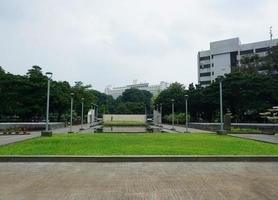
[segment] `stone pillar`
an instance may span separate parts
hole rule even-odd
[[[160,115],[159,111],[155,110],[153,110],[153,123],[156,125],[161,123],[161,113]]]
[[[228,111],[224,116],[224,130],[227,131],[231,131],[231,118],[232,114]]]

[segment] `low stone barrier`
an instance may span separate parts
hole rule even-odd
[[[278,162],[278,156],[0,156],[0,162]]]
[[[134,121],[141,122],[145,123],[146,121],[146,115],[141,115],[125,114],[104,114],[103,117],[103,122],[116,121]]]
[[[41,130],[45,129],[45,122],[36,122],[38,123],[32,122],[12,122],[10,123],[0,123],[0,131],[2,131],[11,128],[23,128],[29,130]],[[65,127],[65,123],[61,122],[52,122],[50,123],[49,124],[49,128],[50,130],[54,129],[61,128]]]

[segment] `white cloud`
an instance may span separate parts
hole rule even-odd
[[[0,30],[1,34],[0,41],[1,46],[0,63],[6,70],[15,73],[25,73],[31,65],[41,65],[45,71],[53,71],[55,79],[73,82],[79,80],[92,85],[95,89],[103,90],[107,84],[121,85],[130,83],[134,79],[158,84],[162,80],[172,82],[176,81],[187,84],[197,81],[197,70],[196,57],[197,51],[209,48],[209,42],[234,37],[240,37],[243,43],[268,39],[268,26],[274,25],[274,33],[278,32],[278,25],[276,21],[278,17],[276,10],[278,3],[273,0],[238,1],[224,0],[206,0],[202,1],[186,0],[123,0],[119,1],[107,0],[85,0],[81,1],[53,0],[36,1],[32,0],[1,0],[0,5]]]

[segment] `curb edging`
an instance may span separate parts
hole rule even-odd
[[[278,156],[0,156],[0,162],[278,162]]]

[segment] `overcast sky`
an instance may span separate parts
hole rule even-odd
[[[6,71],[17,74],[24,74],[32,65],[38,65],[42,67],[44,72],[49,71],[53,72],[55,80],[66,80],[72,84],[76,81],[81,81],[87,84],[91,84],[93,88],[102,91],[108,85],[119,86],[129,84],[136,78],[139,82],[148,82],[155,85],[161,81],[173,82],[177,81],[187,85],[192,82],[197,83],[197,51],[209,49],[209,42],[236,37],[240,37],[242,43],[246,43],[269,39],[269,25],[273,26],[274,38],[278,33],[278,0],[154,0],[0,0],[0,64]]]

